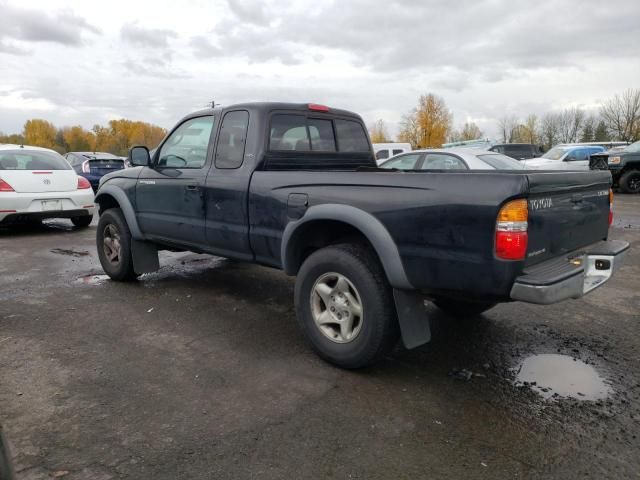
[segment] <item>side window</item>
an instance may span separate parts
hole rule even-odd
[[[386,149],[382,150],[381,150],[376,153],[376,158],[377,160],[388,159],[389,157],[389,151]]]
[[[224,169],[231,169],[238,168],[243,164],[249,117],[248,111],[233,111],[225,114],[222,123],[216,150],[215,164],[217,168]]]
[[[465,163],[460,159],[451,155],[435,153],[425,154],[425,158],[421,170],[466,170],[468,169]]]
[[[162,167],[181,168],[203,168],[206,162],[207,152],[214,123],[214,116],[208,116],[187,120],[176,129],[162,146],[159,153],[157,165]]]
[[[270,133],[269,150],[274,151],[310,151],[310,144],[307,132],[306,123],[306,117],[301,115],[277,114],[272,117]]]
[[[393,152],[392,152],[394,156],[404,152],[404,150],[400,149],[393,149]]]
[[[574,161],[587,160],[588,156],[587,153],[587,149],[581,148],[572,151],[568,154],[566,160],[569,161]]]
[[[416,169],[416,165],[420,157],[420,154],[409,154],[396,157],[384,163],[381,167],[386,168],[392,169],[394,168],[402,170],[412,170]]]
[[[341,152],[369,152],[371,149],[365,132],[363,127],[359,122],[348,120],[336,119],[335,124],[339,150]]]
[[[307,121],[311,143],[311,149],[314,151],[335,152],[336,148],[333,128],[331,120],[309,118]]]

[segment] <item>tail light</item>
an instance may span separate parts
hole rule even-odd
[[[1,179],[0,180],[0,192],[14,192],[14,189],[5,181]]]
[[[497,257],[506,260],[523,260],[526,254],[528,241],[528,209],[527,200],[523,199],[518,199],[506,203],[500,210],[497,218],[496,225],[495,252]]]
[[[81,176],[78,176],[77,187],[77,189],[87,189],[91,188],[91,186],[88,180],[85,178]]]
[[[608,225],[611,226],[613,222],[613,216],[614,218],[613,209],[614,197],[613,190],[609,188],[609,201],[610,207],[608,221]]]
[[[87,160],[82,163],[82,168],[81,168],[83,173],[90,173],[90,171],[89,160]]]

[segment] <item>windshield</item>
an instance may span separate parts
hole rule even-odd
[[[636,141],[638,142],[633,143],[625,148],[624,151],[625,152],[635,153],[640,152],[640,141]]]
[[[541,158],[549,159],[554,160],[558,160],[562,158],[567,151],[567,149],[560,147],[555,147],[544,154]]]
[[[14,150],[0,150],[0,170],[69,170],[72,168],[63,157],[55,152],[18,149]]]
[[[502,154],[483,154],[481,155],[477,155],[477,157],[495,169],[500,170],[515,170],[524,169],[524,164],[512,158]]]

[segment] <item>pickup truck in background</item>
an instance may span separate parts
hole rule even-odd
[[[454,315],[477,315],[498,303],[516,300],[544,304],[582,296],[610,279],[629,244],[607,239],[612,216],[609,172],[552,172],[513,170],[436,170],[404,171],[378,168],[362,118],[350,112],[315,104],[249,103],[198,111],[180,120],[151,157],[146,147],[133,147],[128,154],[133,167],[103,176],[96,198],[100,214],[97,232],[97,251],[104,270],[113,280],[126,281],[159,268],[158,251],[164,249],[204,253],[266,265],[296,276],[294,294],[297,322],[319,356],[345,369],[367,366],[383,357],[396,343],[399,336],[408,349],[431,340],[425,298]]]
[[[640,140],[628,146],[615,148],[608,151],[591,155],[590,162],[590,169],[595,170],[607,170],[611,173],[614,187],[617,187],[623,193],[640,193]]]

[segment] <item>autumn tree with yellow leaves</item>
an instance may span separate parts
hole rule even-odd
[[[57,132],[56,128],[52,123],[42,119],[34,119],[26,121],[23,134],[25,143],[29,145],[38,146],[48,148],[54,148],[56,145],[56,138]]]
[[[372,143],[382,143],[389,142],[389,136],[387,128],[385,122],[381,119],[379,119],[375,122],[369,126],[369,132]]]
[[[95,151],[106,152],[121,156],[127,155],[128,149],[134,145],[144,145],[151,149],[156,147],[167,133],[164,128],[145,122],[122,119],[109,121],[108,126],[95,125],[91,130],[86,130],[81,126],[76,126],[57,128],[52,123],[42,119],[31,119],[26,122],[22,134],[0,135],[0,143],[7,143],[22,144],[54,149],[60,153],[75,151]]]
[[[441,147],[446,141],[451,130],[453,116],[449,109],[447,108],[443,98],[430,93],[420,97],[417,107],[412,110],[403,117],[400,126],[399,141],[410,143],[414,148]]]

